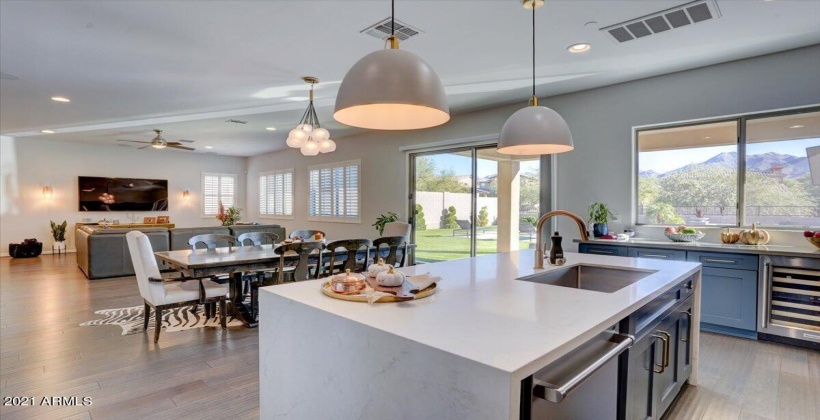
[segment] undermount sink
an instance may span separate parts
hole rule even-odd
[[[652,270],[626,269],[581,264],[568,267],[556,269],[519,278],[517,280],[550,285],[595,291],[607,293],[613,293],[651,275],[658,271]]]

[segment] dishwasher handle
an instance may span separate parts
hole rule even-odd
[[[581,384],[595,374],[599,369],[633,345],[635,341],[635,336],[624,334],[614,334],[612,338],[620,340],[618,344],[586,367],[578,373],[561,384],[553,384],[534,379],[533,396],[555,403],[559,403]]]

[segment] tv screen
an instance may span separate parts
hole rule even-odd
[[[122,178],[89,177],[79,176],[79,211],[168,211],[168,180]]]

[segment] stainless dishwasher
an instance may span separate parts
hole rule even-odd
[[[762,260],[763,267],[759,293],[759,308],[760,314],[758,328],[759,339],[782,342],[820,350],[820,259],[812,258],[777,256],[765,256]]]
[[[607,330],[563,357],[533,374],[531,378],[522,382],[522,403],[521,418],[537,420],[559,420],[616,419],[618,407],[619,355],[632,346],[635,337],[625,334],[620,334],[614,330]]]

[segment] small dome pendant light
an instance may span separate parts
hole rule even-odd
[[[517,111],[507,120],[502,128],[497,149],[499,153],[511,155],[537,155],[563,153],[574,149],[572,136],[566,121],[555,111],[549,108],[538,105],[538,99],[535,93],[535,10],[543,5],[543,1],[535,0],[522,0],[524,8],[532,11],[532,96],[530,100],[530,106]]]
[[[395,0],[391,0],[391,34],[388,38],[391,48],[376,51],[367,55],[355,63],[345,76],[339,88],[336,101],[334,117],[338,122],[351,126],[369,129],[384,130],[409,130],[427,128],[443,124],[450,120],[449,108],[444,88],[438,76],[429,64],[414,54],[398,49],[399,40],[395,35]]]

